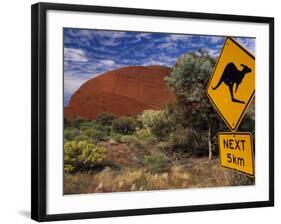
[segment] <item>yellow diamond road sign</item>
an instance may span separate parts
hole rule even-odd
[[[253,55],[231,38],[227,38],[224,44],[223,48],[219,57],[213,73],[209,81],[207,88],[207,95],[214,107],[230,129],[234,133],[237,129],[244,115],[254,96],[255,90],[255,58]]]
[[[233,169],[251,176],[255,175],[254,174],[254,160],[253,151],[252,136],[250,132],[240,132],[234,133],[228,132],[224,132],[218,134],[219,151],[220,163],[222,167]]]

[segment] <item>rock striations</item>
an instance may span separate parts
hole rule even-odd
[[[171,72],[170,68],[162,66],[150,66],[146,67],[142,66],[131,66],[129,67],[125,67],[105,73],[84,83],[72,96],[68,105],[64,110],[64,116],[68,118],[73,117],[80,117],[88,119],[95,119],[98,114],[102,112],[111,112],[118,116],[133,116],[147,109],[159,109],[166,103],[174,100],[174,97],[168,90],[163,79]]]

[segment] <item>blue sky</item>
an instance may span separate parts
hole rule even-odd
[[[64,28],[64,105],[67,105],[72,94],[86,81],[108,71],[122,67],[134,65],[162,65],[172,67],[175,63],[178,57],[187,52],[195,51],[201,48],[208,50],[212,56],[217,57],[223,45],[225,38],[218,36],[189,35],[175,34],[150,33],[138,32],[129,32],[109,31],[82,29]],[[234,38],[241,44],[254,54],[255,52],[255,43],[254,39],[248,38]]]

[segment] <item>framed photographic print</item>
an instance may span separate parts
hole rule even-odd
[[[44,3],[32,5],[32,220],[45,221],[182,212],[274,206],[274,18],[262,17],[110,7]]]

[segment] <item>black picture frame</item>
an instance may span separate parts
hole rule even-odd
[[[32,63],[31,67],[32,79],[32,94],[31,117],[32,125],[32,138],[31,173],[32,177],[31,184],[31,218],[38,221],[70,220],[79,219],[108,217],[171,213],[200,211],[229,209],[248,208],[274,206],[274,18],[249,16],[231,15],[174,11],[170,11],[143,9],[94,6],[66,4],[42,3],[32,4],[32,13],[31,22],[32,28],[31,32],[32,40],[31,55]],[[263,201],[236,203],[214,204],[190,206],[162,207],[153,208],[106,211],[78,213],[59,214],[49,215],[46,212],[46,158],[46,146],[47,142],[46,137],[47,120],[46,95],[46,41],[47,35],[46,31],[47,19],[46,14],[48,10],[57,10],[81,12],[94,13],[105,13],[131,15],[139,15],[143,16],[185,18],[221,21],[250,22],[269,24],[269,122],[269,184],[269,200]]]

